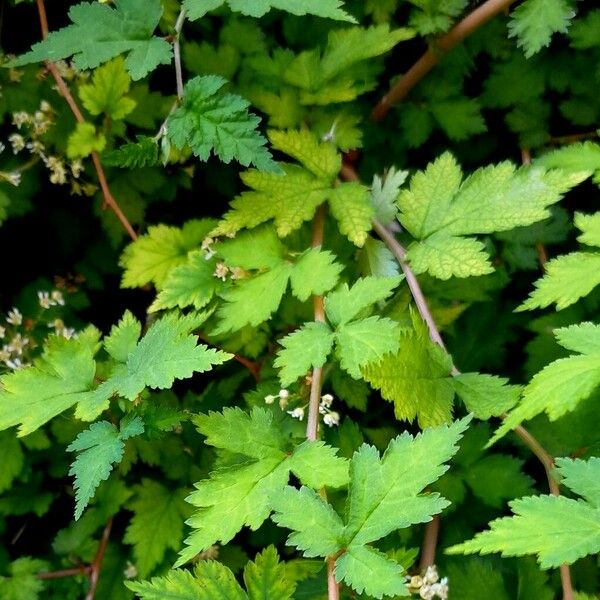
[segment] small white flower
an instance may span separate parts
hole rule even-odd
[[[223,281],[225,281],[228,273],[229,273],[229,270],[227,266],[223,263],[218,263],[213,274],[213,276],[217,277]]]
[[[305,414],[304,408],[300,407],[297,407],[290,411],[287,411],[288,413],[291,417],[299,419],[301,422],[304,418],[304,414]]]
[[[24,339],[20,333],[16,333],[11,340],[7,347],[8,350],[18,355],[21,355],[24,347],[29,344],[29,339],[25,337]]]
[[[13,171],[11,172],[3,172],[1,175],[2,178],[13,186],[18,187],[21,181],[21,173],[17,171]]]
[[[15,133],[10,135],[8,139],[11,144],[12,150],[14,154],[16,154],[25,148],[25,141],[22,135]]]
[[[436,565],[432,565],[427,567],[424,577],[423,578],[425,584],[431,584],[435,583],[439,581],[439,576]]]
[[[134,564],[129,561],[127,561],[125,570],[123,572],[124,577],[127,579],[133,579],[137,577],[138,576],[138,572],[137,568]]]
[[[419,593],[419,597],[423,599],[424,600],[432,600],[434,597],[434,593],[429,585],[425,584],[420,588]]]
[[[80,175],[84,168],[82,161],[79,159],[75,159],[75,160],[71,162],[70,166],[71,172],[74,178],[78,179]]]
[[[6,327],[0,326],[0,339],[3,338],[4,338],[6,332],[5,328]]]
[[[59,305],[64,306],[65,302],[62,292],[58,290],[53,290],[51,293],[51,298],[54,303]]]
[[[327,426],[331,427],[339,425],[340,417],[339,413],[335,412],[336,411],[332,411],[325,415],[323,420],[324,422]]]
[[[280,398],[279,403],[280,408],[283,410],[285,410],[286,409],[288,405],[288,401],[287,398]]]
[[[328,408],[331,407],[333,400],[333,395],[329,394],[325,394],[321,396],[321,401],[322,405]]]
[[[281,389],[278,394],[279,398],[282,399],[288,399],[289,395],[289,391],[286,389]]]
[[[417,589],[421,587],[423,585],[423,581],[422,577],[417,575],[418,576],[413,576],[409,578],[409,587]]]
[[[23,111],[20,111],[13,113],[13,123],[19,130],[22,125],[29,122],[31,118],[27,112]]]
[[[18,326],[22,324],[23,318],[22,314],[17,308],[13,307],[8,313],[6,320],[9,324]]]
[[[0,142],[0,153],[2,153],[4,151],[6,147],[4,143]]]
[[[0,352],[0,361],[4,362],[6,363],[11,357],[11,352],[9,351],[7,346],[5,345]]]
[[[52,111],[52,107],[51,106],[46,100],[42,100],[40,104],[40,110],[46,113]]]
[[[37,294],[40,307],[44,309],[48,309],[54,304],[51,300],[50,297],[49,292],[45,291],[38,291]]]
[[[5,363],[9,368],[13,370],[17,370],[23,367],[24,365],[19,357],[5,361]]]
[[[66,327],[61,330],[56,332],[58,336],[59,335],[67,339],[71,339],[77,337],[76,333],[74,328],[66,328]]]
[[[264,397],[264,399],[265,403],[270,405],[274,403],[276,397],[273,395],[270,394]]]
[[[64,327],[64,322],[60,319],[53,319],[55,320],[48,322],[48,327],[54,329],[58,334],[58,331],[63,329]]]

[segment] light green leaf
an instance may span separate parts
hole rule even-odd
[[[126,418],[122,421],[120,430],[110,423],[106,421],[94,423],[86,430],[79,434],[75,440],[67,447],[67,451],[74,452],[79,452],[68,474],[75,476],[76,505],[75,512],[75,520],[79,519],[101,481],[106,480],[112,470],[114,464],[120,461],[124,452],[124,440],[144,432],[143,421],[138,416],[130,419]]]
[[[512,408],[518,402],[523,388],[516,385],[507,385],[508,379],[495,376],[477,373],[463,373],[452,377],[451,382],[456,393],[464,403],[468,411],[474,414],[478,419],[487,420],[494,416],[500,416]]]
[[[248,16],[261,17],[273,8],[289,12],[295,15],[303,15],[310,14],[320,17],[351,22],[355,22],[355,19],[341,8],[343,4],[340,0],[254,0],[250,3],[244,0],[184,0],[184,7],[188,11],[190,20],[195,20],[203,17],[206,13],[227,3],[231,10]]]
[[[117,166],[129,168],[140,168],[157,165],[159,163],[158,148],[157,141],[148,136],[136,135],[137,142],[125,144],[113,150],[106,152],[102,155],[103,163],[108,166]]]
[[[122,287],[132,288],[145,285],[151,282],[160,287],[170,270],[179,265],[186,263],[188,252],[199,246],[215,223],[208,219],[199,221],[190,221],[180,228],[163,225],[149,227],[148,232],[127,246],[121,257],[120,264],[125,270],[122,281]]]
[[[232,239],[228,239],[218,243],[215,247],[217,254],[231,267],[239,267],[252,270],[257,269],[274,268],[284,261],[286,249],[271,226],[261,226],[238,234]]]
[[[382,177],[375,175],[373,179],[370,198],[374,211],[374,216],[378,221],[387,226],[394,221],[397,215],[397,208],[396,203],[401,187],[408,177],[408,171],[399,171],[395,167],[391,167],[387,173]]]
[[[154,480],[144,478],[140,485],[136,486],[136,495],[128,507],[132,510],[134,514],[125,532],[123,542],[133,545],[133,552],[136,566],[140,576],[145,577],[150,573],[163,561],[165,554],[169,549],[176,551],[180,549],[183,536],[184,519],[188,516],[189,508],[184,500],[187,493],[185,489],[169,489]]]
[[[292,600],[295,589],[295,583],[286,577],[286,565],[279,562],[279,558],[276,550],[273,546],[268,546],[263,552],[257,555],[254,562],[249,562],[244,569],[244,578],[249,600]]]
[[[21,557],[10,563],[8,570],[8,576],[0,576],[0,593],[3,600],[37,600],[43,597],[41,594],[44,590],[45,586],[45,581],[37,577],[38,573],[46,569],[47,565],[44,561],[35,559],[28,557]]]
[[[337,456],[337,449],[327,446],[324,442],[307,440],[298,446],[290,458],[289,465],[290,470],[304,483],[314,489],[320,489],[326,486],[336,488],[344,486],[348,483],[348,462],[344,459]]]
[[[600,457],[592,457],[587,460],[564,458],[557,458],[556,462],[559,472],[563,479],[562,483],[575,493],[581,496],[588,502],[597,508],[600,508]]]
[[[320,250],[316,248],[311,248],[303,253],[296,262],[290,276],[290,281],[293,294],[301,301],[307,301],[311,295],[321,295],[330,290],[337,284],[339,276],[344,267],[335,261],[335,257],[331,252]]]
[[[359,247],[363,246],[371,229],[371,221],[374,215],[374,210],[369,200],[369,191],[364,185],[354,182],[340,184],[332,191],[329,198],[329,204],[331,212],[338,222],[340,232],[347,236],[349,240]]]
[[[574,221],[576,227],[582,231],[582,234],[577,237],[578,241],[583,244],[600,247],[600,211],[591,215],[588,215],[576,212]]]
[[[329,142],[320,142],[313,133],[307,130],[295,130],[285,131],[271,130],[268,135],[273,147],[296,159],[301,165],[314,174],[317,178],[333,182],[338,175],[341,168],[341,157],[334,145]]]
[[[342,284],[339,288],[328,294],[325,300],[325,308],[328,319],[336,326],[345,324],[355,318],[361,311],[375,303],[386,300],[401,281],[402,277],[366,277],[358,279],[350,289],[347,284]]]
[[[400,328],[398,324],[390,319],[374,316],[340,325],[335,334],[337,352],[340,359],[340,366],[345,370],[355,379],[361,379],[361,369],[367,365],[379,363],[386,355],[397,351],[400,343]]]
[[[125,68],[124,60],[120,56],[94,70],[91,84],[82,85],[79,89],[79,95],[86,109],[93,115],[99,115],[104,114],[114,120],[120,120],[134,110],[136,102],[127,96],[130,86],[130,78]]]
[[[34,45],[30,51],[10,63],[13,67],[48,60],[55,61],[73,56],[74,66],[78,69],[91,69],[123,53],[127,53],[125,65],[134,81],[143,78],[160,64],[170,64],[172,55],[171,45],[164,39],[152,35],[161,17],[163,10],[160,0],[116,0],[114,9],[106,4],[83,2],[70,8],[69,14],[72,24],[58,31],[51,32],[45,40]]]
[[[169,117],[167,123],[167,135],[172,144],[180,149],[189,144],[196,157],[206,162],[212,153],[218,156],[222,162],[228,163],[234,159],[244,166],[252,164],[261,170],[279,172],[278,167],[265,147],[266,140],[257,130],[260,119],[248,112],[249,102],[238,95],[222,92],[221,88],[225,85],[226,80],[216,75],[192,78],[185,84],[183,102]]]
[[[283,387],[288,386],[300,377],[308,373],[311,368],[324,366],[333,344],[334,335],[326,324],[318,322],[306,323],[302,328],[280,340],[283,349],[278,352],[274,366],[280,369],[279,376]]]
[[[130,311],[126,311],[118,324],[112,327],[110,333],[104,340],[104,346],[109,355],[118,362],[126,362],[129,355],[135,348],[141,334],[141,324],[133,315]]]
[[[69,137],[67,143],[67,155],[68,159],[83,158],[95,151],[100,153],[104,148],[106,144],[106,138],[103,133],[97,133],[94,124],[83,122],[85,123],[77,123],[75,130]]]

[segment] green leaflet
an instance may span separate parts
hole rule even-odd
[[[388,318],[373,316],[365,318],[356,318],[359,314],[376,302],[386,299],[402,279],[397,277],[368,277],[360,279],[350,288],[345,284],[325,297],[325,310],[331,327],[325,323],[308,323],[280,341],[283,349],[279,351],[274,366],[279,367],[282,385],[286,386],[307,373],[310,368],[323,366],[334,345],[342,368],[354,379],[361,379],[361,367],[381,360],[388,352],[394,352],[398,349],[400,328],[397,323]]]
[[[86,430],[78,435],[76,439],[67,447],[67,451],[74,452],[79,452],[68,473],[75,477],[76,504],[75,513],[75,520],[79,519],[101,481],[107,479],[115,463],[120,461],[123,456],[124,448],[124,441],[131,437],[143,433],[144,429],[143,423],[139,417],[126,418],[121,421],[119,430],[109,422],[103,421],[94,423]]]
[[[40,595],[44,590],[45,586],[45,582],[37,577],[37,574],[47,568],[47,563],[44,561],[27,557],[21,557],[10,563],[8,568],[9,576],[0,576],[0,590],[3,600],[37,600],[44,597]]]
[[[537,222],[549,216],[548,206],[559,201],[564,193],[587,177],[589,173],[585,171],[567,174],[559,171],[547,171],[537,168],[522,168],[518,170],[509,162],[480,169],[462,181],[462,172],[451,154],[445,153],[423,171],[414,175],[407,190],[402,191],[397,202],[400,209],[399,221],[417,241],[409,246],[407,256],[416,273],[428,272],[435,277],[445,279],[490,273],[492,269],[482,243],[473,238],[465,236],[503,231]]]
[[[227,4],[232,11],[253,17],[261,17],[273,8],[289,12],[295,15],[303,15],[310,14],[320,17],[351,22],[355,22],[354,18],[342,9],[343,4],[342,0],[255,0],[250,3],[240,0],[184,0],[184,6],[191,21],[203,17],[206,13],[223,5]]]
[[[231,202],[231,208],[210,235],[231,235],[244,228],[252,228],[273,219],[279,237],[284,237],[301,227],[304,222],[312,219],[318,207],[326,201],[339,224],[340,231],[359,247],[363,245],[371,228],[371,219],[374,213],[369,200],[368,188],[356,183],[345,183],[335,186],[335,179],[342,161],[331,142],[319,142],[311,132],[293,130],[284,132],[271,131],[269,135],[274,146],[298,160],[303,167],[288,163],[279,163],[284,176],[250,170],[242,174],[243,182],[253,189],[249,192],[244,192]]]
[[[522,401],[508,415],[489,443],[493,443],[524,420],[530,419],[545,411],[551,420],[555,420],[576,408],[581,401],[589,397],[600,384],[600,325],[588,323],[581,324],[555,330],[555,335],[558,343],[568,349],[580,353],[553,361],[535,375],[523,391]]]
[[[193,575],[188,571],[179,570],[169,571],[165,577],[157,577],[145,582],[128,582],[127,587],[139,595],[142,600],[162,600],[173,597],[182,600],[213,600],[220,598],[231,600],[291,600],[296,586],[294,582],[288,577],[284,563],[280,563],[277,552],[273,546],[269,546],[261,553],[257,555],[254,562],[248,562],[244,569],[245,592],[236,581],[232,572],[225,566],[217,562],[203,560],[196,565]]]
[[[11,66],[20,66],[45,60],[55,61],[73,56],[74,65],[79,69],[91,69],[123,53],[127,53],[125,65],[133,80],[138,80],[144,77],[160,64],[170,64],[172,56],[171,45],[164,39],[153,37],[153,33],[161,17],[163,9],[160,0],[115,0],[115,9],[103,4],[84,2],[70,8],[69,14],[72,24],[58,31],[50,33],[47,39],[34,45],[30,51],[11,62]]]
[[[273,502],[282,492],[292,471],[301,481],[318,489],[325,485],[339,487],[347,482],[347,461],[336,456],[336,451],[321,442],[305,442],[295,447],[284,433],[273,422],[272,412],[262,408],[254,408],[249,415],[239,409],[226,409],[221,413],[212,413],[198,416],[195,421],[200,432],[207,437],[206,443],[234,455],[240,459],[237,464],[214,471],[208,479],[199,482],[195,485],[196,489],[186,500],[198,509],[187,522],[194,529],[186,541],[187,546],[181,553],[176,566],[182,565],[219,540],[226,544],[244,525],[256,530],[271,512]]]
[[[503,556],[520,556],[535,553],[542,568],[556,567],[564,563],[571,563],[588,554],[600,552],[600,499],[597,482],[600,478],[600,459],[594,458],[587,461],[566,459],[557,459],[557,469],[566,486],[574,485],[573,491],[586,499],[577,501],[563,496],[535,496],[523,498],[510,503],[514,516],[501,518],[490,523],[490,530],[476,535],[473,539],[450,548],[447,553],[460,554],[501,552]]]
[[[157,142],[152,137],[137,135],[137,142],[125,144],[116,149],[103,154],[103,160],[106,165],[133,168],[140,168],[157,165],[159,161]]]
[[[527,0],[512,12],[509,28],[510,36],[517,38],[517,42],[524,50],[527,59],[549,44],[552,36],[556,32],[566,33],[571,21],[575,14],[574,3],[569,0]]]
[[[414,438],[406,433],[393,439],[382,458],[373,446],[363,445],[354,453],[350,463],[350,485],[344,520],[316,492],[304,487],[299,490],[289,487],[275,499],[273,520],[279,525],[292,530],[287,543],[295,546],[307,556],[329,556],[342,552],[335,562],[335,577],[338,582],[345,582],[358,592],[379,598],[384,595],[407,594],[403,572],[399,564],[366,544],[376,541],[394,531],[416,523],[426,522],[448,505],[447,501],[436,494],[423,494],[422,490],[442,475],[448,469],[444,464],[457,450],[456,444],[467,427],[469,418],[450,425],[428,430]]]
[[[183,103],[168,117],[166,130],[168,138],[175,147],[181,149],[188,144],[196,157],[203,161],[207,161],[213,152],[223,162],[228,163],[234,159],[244,166],[252,164],[262,171],[280,172],[265,146],[266,140],[257,130],[260,119],[248,112],[249,102],[238,95],[222,92],[221,88],[226,84],[226,80],[216,75],[191,78],[185,85]]]

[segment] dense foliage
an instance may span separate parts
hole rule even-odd
[[[600,9],[584,0],[89,0],[84,2],[8,0],[1,9],[0,243],[4,249],[0,370],[0,594],[2,600],[72,599],[287,600],[414,597],[459,600],[592,600],[600,589],[600,439],[597,403],[600,398],[600,143]]]

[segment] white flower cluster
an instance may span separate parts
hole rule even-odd
[[[53,290],[52,292],[42,291],[37,291],[38,300],[40,307],[44,309],[48,309],[52,307],[57,305],[64,306],[65,303],[63,295],[59,290]]]
[[[324,415],[323,420],[324,424],[330,427],[339,425],[340,420],[340,416],[338,412],[331,410],[331,407],[334,399],[333,395],[329,394],[325,394],[321,396],[319,408],[319,412]]]
[[[27,365],[23,360],[23,351],[30,343],[29,338],[25,337],[19,332],[14,332],[9,342],[3,345],[0,351],[0,361],[4,363],[10,370],[17,370]],[[8,313],[6,318],[6,322],[15,327],[20,327],[23,323],[23,315],[18,309],[13,307]],[[7,333],[6,327],[0,325],[0,338],[4,339]]]
[[[282,410],[284,410],[287,408],[290,395],[288,389],[281,389],[277,396],[270,394],[264,397],[265,404],[273,404],[276,399],[279,399],[279,405]]]
[[[432,600],[436,599],[447,600],[449,591],[448,580],[446,577],[440,579],[436,565],[428,566],[425,572],[422,576],[407,576],[407,582],[410,591],[414,594],[418,594],[418,597],[424,600]]]

